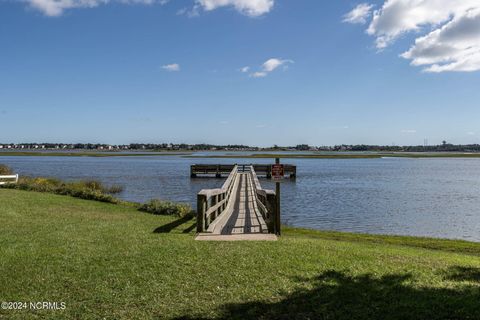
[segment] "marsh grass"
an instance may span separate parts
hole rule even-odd
[[[395,158],[480,158],[480,153],[449,153],[445,152],[431,153],[410,153],[404,152],[400,153],[392,153],[370,152],[372,153],[352,152],[349,153],[341,152],[340,152],[326,154],[320,153],[309,153],[307,154],[303,153],[281,154],[236,154],[214,155],[186,155],[185,158],[216,158],[223,159],[221,158],[240,159],[272,159],[276,158],[289,159],[364,159]]]
[[[115,204],[121,204],[136,208],[140,211],[157,215],[165,215],[176,216],[182,218],[186,217],[193,218],[195,213],[191,206],[187,204],[178,203],[153,199],[146,203],[142,204],[124,201],[113,196],[120,193],[125,189],[120,185],[116,185],[108,186],[97,180],[91,179],[67,182],[56,178],[38,177],[32,177],[24,176],[19,179],[18,184],[9,184],[0,186],[0,188],[4,188],[49,193],[66,196]],[[2,174],[11,174],[12,171],[6,166],[0,164],[0,172],[5,172]]]
[[[117,203],[120,201],[112,195],[122,191],[124,189],[120,186],[116,186],[108,187],[104,185],[99,181],[93,180],[66,182],[56,178],[32,177],[22,176],[19,180],[17,184],[11,184],[3,185],[2,188],[17,189],[27,191],[32,191],[50,193],[61,195],[65,195],[88,200],[92,200],[111,203]]]
[[[181,218],[186,217],[194,217],[194,212],[190,205],[186,204],[176,203],[168,201],[162,201],[157,199],[153,199],[148,202],[140,206],[139,209],[141,211],[157,215],[165,215],[176,216]]]
[[[9,175],[13,174],[13,171],[8,166],[0,164],[0,175]]]

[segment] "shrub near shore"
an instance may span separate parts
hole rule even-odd
[[[70,196],[87,200],[91,200],[116,204],[121,203],[136,207],[140,211],[158,215],[168,215],[180,217],[194,217],[194,212],[190,205],[186,204],[172,202],[153,199],[144,204],[131,203],[117,199],[113,196],[123,191],[123,186],[118,185],[106,186],[99,181],[90,179],[81,181],[66,182],[56,178],[34,177],[20,177],[18,184],[7,184],[2,186],[3,188],[16,189],[27,191],[43,192]],[[0,165],[0,174],[12,174],[13,172],[10,168],[4,165]]]
[[[0,164],[0,175],[9,175],[13,174],[12,170],[7,166],[5,165]]]
[[[148,202],[140,206],[139,209],[141,211],[158,215],[172,215],[177,216],[181,218],[188,217],[193,217],[194,213],[190,205],[184,204],[175,203],[168,201],[162,201],[157,199],[153,199]]]
[[[88,200],[92,200],[111,203],[117,203],[120,201],[112,195],[122,191],[121,186],[106,187],[101,182],[93,180],[69,182],[65,182],[55,178],[33,177],[21,177],[17,184],[8,184],[3,187],[8,188],[29,191],[44,192],[70,196]]]

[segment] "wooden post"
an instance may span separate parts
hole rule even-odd
[[[276,234],[280,236],[281,234],[281,219],[280,215],[281,211],[280,202],[281,199],[280,194],[280,182],[276,182],[276,213],[275,218]],[[276,164],[280,164],[280,159],[276,157],[275,162]]]
[[[275,234],[276,234],[276,226],[275,228],[276,220],[276,196],[274,192],[269,190],[266,194],[266,197],[267,207],[269,211],[268,224],[269,232]]]
[[[195,178],[196,177],[195,168],[194,170],[195,166],[196,165],[191,165],[190,170],[190,174],[191,178]]]
[[[218,195],[214,195],[211,199],[211,203],[212,202],[210,207],[211,207],[215,206],[218,202]],[[215,220],[217,218],[218,210],[219,209],[215,210],[215,212],[213,212],[213,217],[214,215],[213,220]],[[210,221],[209,222],[210,224]]]
[[[295,166],[292,167],[292,173],[291,171],[290,178],[292,179],[296,179],[297,173],[296,171],[297,167]]]
[[[200,233],[205,231],[205,222],[206,202],[206,196],[198,193],[197,198],[197,232]]]

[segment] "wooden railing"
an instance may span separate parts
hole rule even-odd
[[[190,168],[190,174],[192,178],[204,175],[209,176],[214,176],[218,178],[229,174],[233,169],[236,165],[240,170],[247,167],[253,166],[258,176],[266,176],[268,179],[272,178],[272,164],[241,164],[237,165],[231,164],[193,164]],[[297,175],[296,165],[284,164],[284,171],[285,175],[291,177],[289,178],[295,179]]]
[[[19,175],[17,174],[15,175],[0,175],[0,185],[10,184],[14,184],[18,183]],[[2,181],[3,180],[5,181]]]
[[[219,217],[227,207],[232,196],[232,192],[235,185],[238,172],[238,167],[234,166],[223,186],[219,189],[215,189],[201,190],[197,196],[197,232],[205,232],[213,221]]]
[[[276,233],[277,227],[275,224],[275,215],[277,214],[276,201],[276,195],[274,191],[262,188],[257,175],[253,166],[251,166],[250,171],[251,178],[253,182],[253,188],[256,195],[256,201],[257,207],[262,215],[263,218],[267,224],[270,233]]]

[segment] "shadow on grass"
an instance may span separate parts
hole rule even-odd
[[[327,271],[312,279],[298,279],[310,289],[301,289],[285,295],[281,300],[275,302],[259,301],[223,305],[218,312],[217,319],[388,319],[480,319],[480,287],[476,285],[468,285],[457,288],[432,288],[415,285],[415,281],[410,274],[400,274],[386,275],[379,278],[369,274],[357,276],[352,276],[336,271]],[[457,268],[459,280],[464,277],[471,279],[472,271],[475,276],[478,270],[467,270],[461,268]],[[181,317],[177,319],[198,319],[198,317]]]
[[[183,229],[183,233],[187,234],[193,231],[196,227],[196,222],[194,223],[190,226],[184,230]]]
[[[447,270],[446,274],[445,279],[455,281],[462,281],[479,282],[480,284],[480,268],[457,266],[451,268]],[[479,300],[479,304],[480,306],[480,302]],[[479,313],[479,317],[480,319],[480,315]]]
[[[181,218],[180,218],[172,222],[161,226],[157,228],[152,232],[157,233],[168,233],[172,231],[174,229],[178,227],[183,224],[184,224],[193,219],[193,216],[189,215],[186,216]]]

